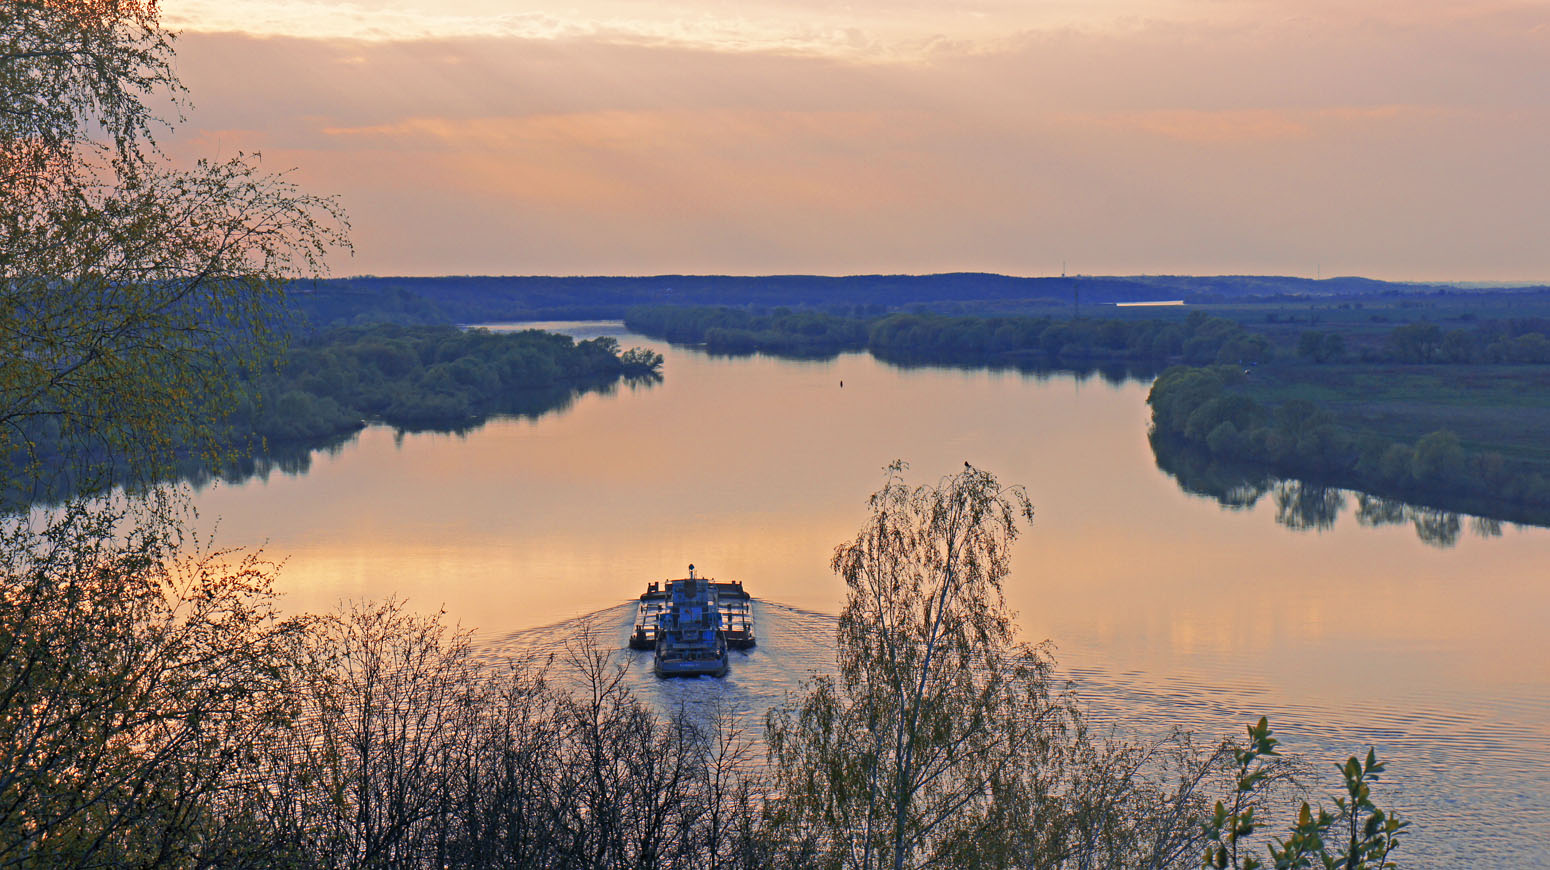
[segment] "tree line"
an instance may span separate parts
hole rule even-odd
[[[630,329],[675,343],[702,345],[711,352],[737,354],[758,352],[794,356],[820,356],[865,349],[887,360],[989,363],[1037,360],[1053,364],[1114,360],[1184,363],[1194,365],[1271,362],[1445,364],[1550,364],[1550,321],[1533,317],[1491,319],[1466,329],[1446,329],[1427,320],[1396,326],[1376,342],[1359,348],[1340,329],[1304,330],[1293,343],[1257,331],[1247,320],[1192,311],[1184,317],[1140,319],[1110,313],[1084,317],[958,315],[904,312],[855,314],[813,309],[761,309],[696,306],[637,306],[629,309],[624,320]]]
[[[238,437],[248,433],[272,441],[287,442],[323,439],[357,429],[368,420],[408,429],[465,427],[494,414],[535,413],[550,408],[573,391],[610,384],[622,377],[657,377],[661,371],[662,355],[638,348],[621,351],[616,340],[607,336],[578,341],[563,335],[535,330],[500,332],[444,326],[378,325],[335,329],[299,340],[289,347],[275,370],[244,380],[245,390],[230,420]]]
[[[1550,364],[1550,322],[1542,318],[1496,318],[1471,328],[1444,330],[1439,324],[1423,321],[1395,327],[1387,336],[1380,347],[1369,349],[1360,355],[1361,361],[1413,364],[1468,365]],[[1299,356],[1316,363],[1336,363],[1350,360],[1345,339],[1339,332],[1309,330],[1300,334],[1297,350]]]
[[[845,351],[867,350],[882,359],[899,362],[1086,364],[1095,361],[1155,361],[1179,358],[1196,363],[1258,363],[1272,358],[1275,349],[1266,337],[1252,333],[1234,320],[1195,312],[1176,320],[1159,319],[954,316],[922,313],[893,313],[874,317],[782,309],[759,311],[722,307],[635,307],[625,317],[626,326],[644,334],[683,344],[703,344],[708,351],[724,353],[761,352],[784,355],[830,355]]]

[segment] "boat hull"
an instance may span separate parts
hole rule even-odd
[[[653,668],[657,676],[662,678],[707,676],[722,677],[726,675],[729,669],[727,659],[724,655],[718,659],[708,660],[668,661],[658,658],[654,661]]]

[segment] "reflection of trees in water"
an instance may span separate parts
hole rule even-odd
[[[1149,383],[1157,376],[1157,368],[1147,364],[1113,361],[1101,363],[1053,358],[1045,354],[1005,354],[988,357],[979,354],[966,357],[943,354],[906,354],[873,350],[873,357],[889,366],[900,369],[941,369],[976,372],[989,371],[1015,371],[1042,381],[1057,377],[1072,378],[1082,383],[1096,376],[1107,384],[1117,386],[1132,382]]]
[[[1206,453],[1189,445],[1177,445],[1162,438],[1154,432],[1150,437],[1157,466],[1172,477],[1186,493],[1213,498],[1225,509],[1244,510],[1253,508],[1262,496],[1272,488],[1273,480],[1268,475],[1256,474],[1251,467],[1215,461]]]
[[[1485,517],[1471,516],[1469,520],[1470,530],[1479,537],[1500,537],[1502,533],[1502,521]]]
[[[611,376],[583,382],[509,394],[479,417],[447,423],[394,427],[395,443],[401,443],[406,434],[423,433],[466,435],[480,428],[492,419],[519,419],[535,421],[549,414],[569,410],[582,394],[612,395],[622,382],[632,390],[655,385],[663,379],[658,373],[620,377]],[[233,485],[252,478],[266,480],[274,471],[293,476],[308,473],[315,454],[321,452],[334,456],[356,440],[358,432],[324,443],[306,443],[271,446],[267,451],[248,453],[228,463],[214,474],[207,467],[193,470],[183,478],[200,487],[217,477]]]
[[[216,480],[231,484],[238,484],[254,478],[267,482],[274,471],[289,476],[300,476],[310,471],[315,454],[337,455],[357,440],[358,432],[322,443],[292,444],[273,445],[266,451],[239,455],[215,471],[201,464],[192,466],[186,470],[182,479],[201,489]]]
[[[1253,507],[1266,492],[1266,486],[1261,482],[1243,482],[1225,488],[1220,495],[1216,496],[1220,504],[1225,508],[1236,510],[1245,510]]]
[[[1376,526],[1411,523],[1420,539],[1431,545],[1444,548],[1454,546],[1462,536],[1466,517],[1458,513],[1430,507],[1412,505],[1397,500],[1363,494],[1358,496],[1358,508],[1356,515],[1359,522],[1367,526]],[[1481,537],[1499,537],[1503,531],[1499,520],[1476,516],[1467,518],[1470,531]]]
[[[1283,480],[1276,483],[1273,488],[1277,522],[1295,530],[1326,530],[1332,528],[1345,504],[1345,500],[1341,490],[1295,480]]]
[[[174,462],[166,479],[190,484],[198,490],[219,481],[235,485],[255,478],[266,482],[274,472],[296,477],[309,472],[316,454],[336,455],[358,439],[358,431],[314,441],[260,443],[256,436],[228,446],[225,455],[214,465],[205,457],[185,455]],[[632,390],[651,387],[663,379],[658,373],[620,378],[614,376],[507,395],[479,416],[447,423],[395,428],[395,438],[401,440],[406,433],[429,432],[466,435],[494,419],[537,420],[548,414],[566,411],[585,393],[613,394],[622,383]],[[57,505],[83,490],[101,486],[101,481],[82,481],[63,470],[22,493],[12,484],[9,489],[0,488],[0,510],[18,510],[25,505]],[[121,484],[130,478],[112,457],[105,457],[100,464],[113,470],[107,473],[113,482]]]
[[[1359,494],[1357,500],[1356,520],[1362,525],[1372,527],[1401,523],[1405,521],[1406,503],[1369,494]]]
[[[1355,518],[1360,525],[1371,528],[1404,524],[1412,525],[1418,538],[1429,545],[1444,548],[1455,546],[1467,530],[1481,537],[1500,537],[1503,521],[1366,493],[1356,492],[1309,481],[1273,477],[1254,466],[1215,460],[1207,452],[1188,445],[1180,445],[1154,434],[1150,437],[1158,467],[1174,478],[1184,492],[1214,499],[1223,509],[1242,510],[1254,507],[1265,493],[1271,493],[1277,522],[1289,529],[1323,531],[1333,528],[1347,503],[1347,496],[1355,497]]]
[[[1432,545],[1444,548],[1454,546],[1458,541],[1462,527],[1461,516],[1452,512],[1421,508],[1416,508],[1413,518],[1413,523],[1418,536],[1422,541]]]

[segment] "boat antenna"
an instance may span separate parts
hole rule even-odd
[[[692,563],[688,566],[689,568],[689,579],[695,579],[694,576],[695,567]]]

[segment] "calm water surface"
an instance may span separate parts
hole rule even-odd
[[[1402,867],[1550,866],[1550,530],[1505,527],[1499,536],[1465,535],[1450,549],[1427,545],[1407,526],[1364,528],[1346,514],[1329,531],[1295,531],[1277,524],[1270,499],[1238,512],[1185,493],[1155,465],[1146,437],[1145,384],[1002,372],[895,368],[858,353],[820,362],[713,357],[625,333],[618,324],[550,324],[581,337],[608,333],[666,355],[662,383],[582,396],[570,408],[533,420],[499,420],[464,435],[394,433],[375,426],[335,453],[316,455],[307,473],[218,486],[198,495],[202,516],[220,518],[220,541],[256,544],[287,560],[281,581],[290,609],[327,610],[343,599],[401,596],[419,611],[441,608],[495,649],[549,649],[585,622],[623,646],[635,598],[648,580],[680,576],[690,562],[717,579],[741,579],[759,600],[760,647],[735,659],[729,679],[657,683],[642,656],[631,663],[638,691],[665,707],[720,698],[755,716],[832,660],[832,625],[845,589],[826,566],[833,547],[853,535],[890,459],[908,460],[913,482],[934,481],[969,461],[1029,490],[1038,516],[1018,545],[1006,593],[1029,640],[1053,639],[1062,668],[1098,718],[1144,734],[1180,723],[1215,738],[1265,713],[1290,749],[1333,762],[1370,744],[1394,763],[1378,794],[1417,821]]]

